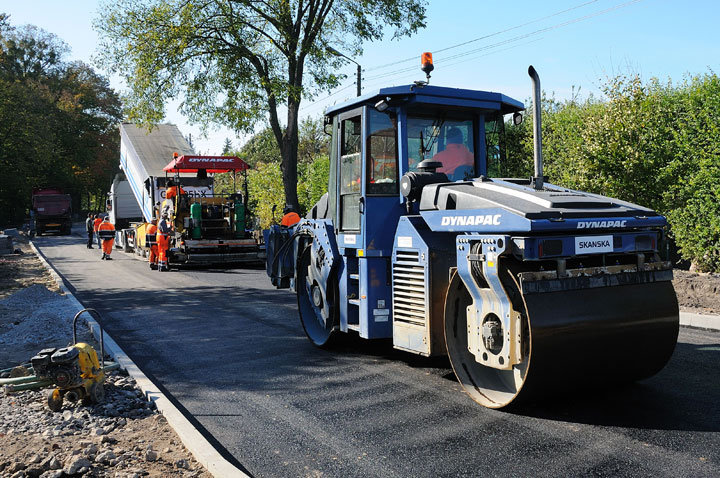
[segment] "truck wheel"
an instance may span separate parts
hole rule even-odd
[[[130,253],[128,252],[132,252],[133,248],[130,245],[128,239],[128,235],[125,233],[123,233],[123,239],[124,239],[122,247],[123,248],[123,252]]]

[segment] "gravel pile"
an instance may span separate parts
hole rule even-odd
[[[105,403],[86,407],[65,402],[61,412],[52,413],[46,403],[46,390],[20,392],[0,397],[0,444],[0,476],[13,478],[28,477],[135,477],[150,476],[205,477],[210,475],[189,456],[163,418],[154,408],[154,404],[146,400],[142,391],[136,388],[134,379],[111,371],[105,382]]]
[[[66,342],[72,338],[72,320],[77,310],[77,306],[73,305],[67,297],[51,292],[44,285],[36,284],[13,294],[0,302],[0,314],[6,318],[13,317],[12,321],[4,320],[0,327],[0,346],[5,345],[21,346],[25,345],[44,346],[49,343]]]

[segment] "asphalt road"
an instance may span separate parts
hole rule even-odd
[[[38,238],[36,244],[86,306],[97,308],[104,317],[103,325],[143,371],[167,391],[225,451],[255,477],[327,476],[338,477],[538,476],[720,476],[720,333],[681,328],[680,340],[670,364],[654,378],[630,386],[584,392],[510,412],[483,409],[461,392],[446,359],[428,359],[393,350],[388,344],[353,341],[331,351],[314,348],[305,337],[297,316],[295,298],[289,292],[272,290],[263,269],[188,270],[160,273],[149,270],[146,264],[116,250],[112,262],[100,261],[98,249],[87,250],[80,236]]]

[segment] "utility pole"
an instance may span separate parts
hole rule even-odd
[[[361,65],[351,58],[329,46],[326,46],[326,50],[330,53],[337,56],[344,58],[357,65],[357,76],[356,80],[357,92],[357,96],[361,96],[362,86],[362,69]]]

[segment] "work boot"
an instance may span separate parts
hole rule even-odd
[[[157,270],[158,268],[157,264],[152,263],[151,262],[149,266],[151,270]]]
[[[105,252],[104,254],[103,252],[101,259],[101,260],[105,260],[106,256]]]
[[[106,260],[112,260],[111,256],[109,255],[107,255]]]

